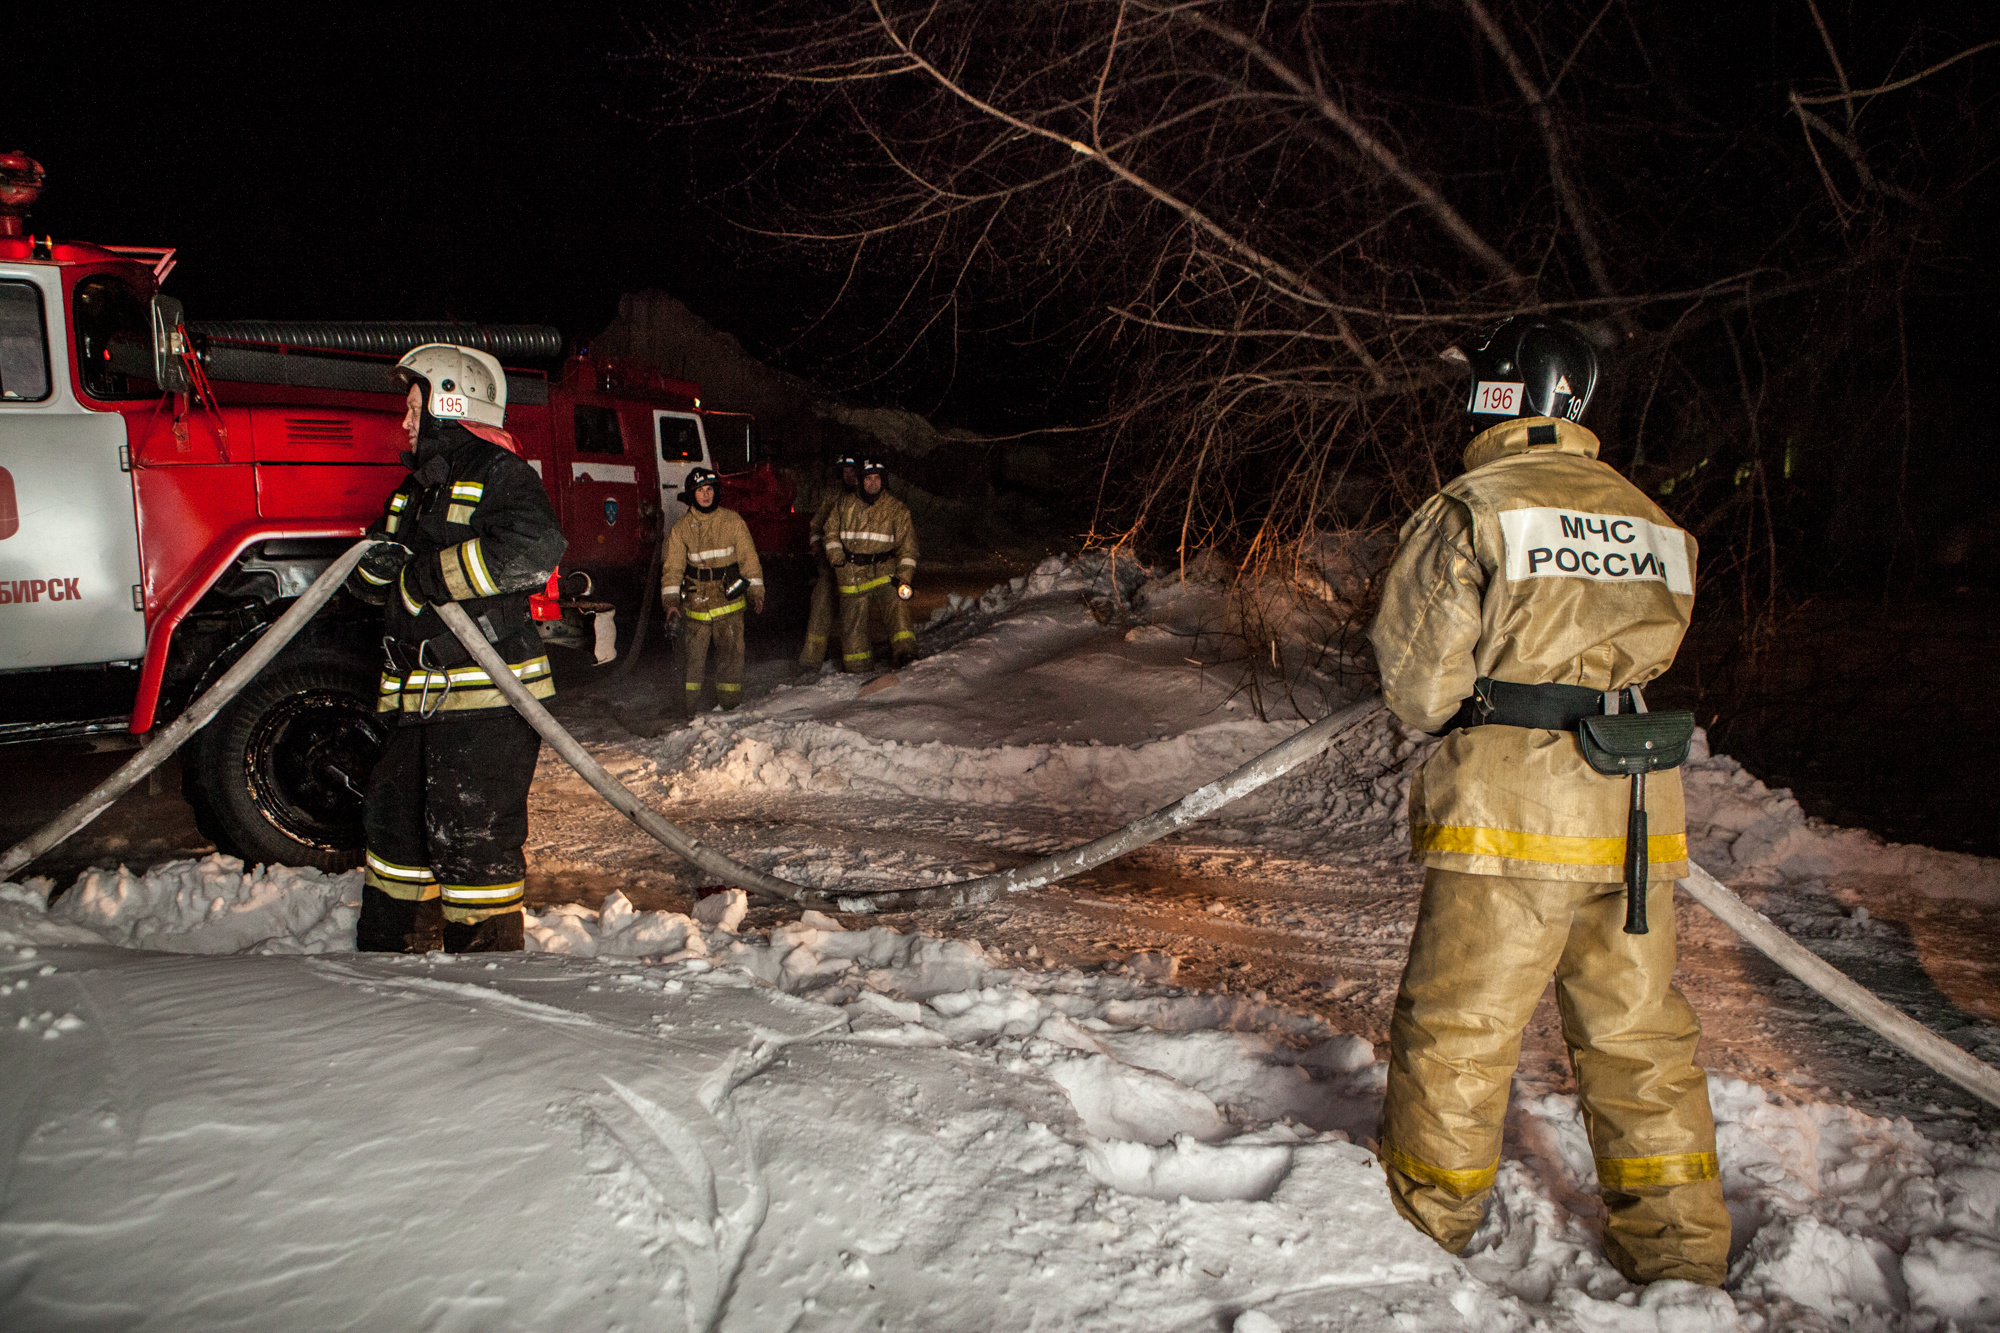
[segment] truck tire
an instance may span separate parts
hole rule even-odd
[[[375,688],[378,665],[359,653],[321,647],[281,656],[261,673],[196,736],[183,769],[185,793],[195,812],[197,826],[224,851],[253,862],[343,870],[360,864],[363,848],[362,799],[370,773],[388,739],[388,724],[377,719]]]

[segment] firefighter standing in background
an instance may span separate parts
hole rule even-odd
[[[861,464],[859,491],[837,500],[824,528],[823,543],[828,562],[834,568],[839,597],[844,670],[862,672],[873,666],[869,607],[875,606],[888,627],[892,660],[897,666],[915,658],[916,640],[909,621],[908,602],[918,554],[913,521],[906,506],[885,490],[886,467],[869,459]]]
[[[817,670],[824,662],[829,639],[834,629],[836,600],[835,583],[831,567],[826,561],[824,542],[827,521],[835,507],[842,498],[856,493],[859,481],[859,462],[851,456],[844,456],[835,463],[839,476],[839,489],[829,491],[817,507],[809,529],[809,540],[814,556],[817,573],[812,594],[808,628],[799,660],[801,667]]]
[[[1523,1029],[1552,973],[1605,1205],[1606,1254],[1627,1278],[1721,1284],[1730,1239],[1704,1071],[1694,1063],[1699,1021],[1671,979],[1676,965],[1672,881],[1688,874],[1680,775],[1662,771],[1648,787],[1651,931],[1623,933],[1627,780],[1598,774],[1582,759],[1575,730],[1582,716],[1643,708],[1636,689],[1670,666],[1692,613],[1696,542],[1598,457],[1599,440],[1577,424],[1597,379],[1595,352],[1571,325],[1517,316],[1471,354],[1473,430],[1463,473],[1404,526],[1371,634],[1389,707],[1410,727],[1447,735],[1412,783],[1410,808],[1413,854],[1428,870],[1395,1013],[1380,1149],[1397,1209],[1451,1252],[1459,1253],[1476,1230],[1499,1163],[1503,1120]]]
[[[690,507],[670,531],[661,573],[661,593],[668,618],[684,614],[692,626],[686,643],[685,686],[688,711],[695,711],[712,642],[716,657],[716,696],[721,709],[732,710],[740,704],[745,654],[743,612],[746,602],[760,615],[764,609],[765,587],[758,555],[749,529],[737,512],[719,505],[719,479],[712,470],[697,467],[688,472],[680,500]]]
[[[456,601],[534,696],[554,694],[548,660],[529,616],[528,595],[544,587],[567,545],[544,488],[503,430],[507,381],[498,361],[481,351],[435,343],[410,351],[392,372],[407,390],[405,478],[368,534],[383,541],[360,562],[347,587],[366,601],[385,605],[384,666],[377,708],[394,730],[364,794],[366,869],[356,948],[367,951],[420,952],[439,946],[452,953],[521,950],[527,802],[540,742],[432,608]]]

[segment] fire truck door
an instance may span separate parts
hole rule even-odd
[[[66,326],[56,269],[0,267],[0,670],[135,660],[145,651],[145,616],[136,600],[141,579],[134,493],[127,461],[126,419],[118,413],[86,410],[67,383]]]
[[[643,437],[644,418],[640,417],[632,433],[641,437],[628,445],[618,411],[614,407],[582,404],[574,406],[565,497],[565,533],[571,543],[564,559],[572,566],[644,564],[651,536],[640,504],[644,496],[638,464],[651,442]]]
[[[700,418],[691,413],[654,411],[662,512],[668,528],[688,511],[678,498],[687,473],[696,466],[713,467]]]

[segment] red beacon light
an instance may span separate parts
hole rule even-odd
[[[46,173],[40,164],[21,151],[0,153],[0,238],[20,238],[26,236],[25,219],[39,199],[46,182]]]

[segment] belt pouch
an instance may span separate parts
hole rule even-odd
[[[1695,722],[1692,712],[1677,711],[1607,715],[1582,718],[1576,732],[1582,755],[1593,770],[1607,776],[1628,775],[1632,783],[1632,803],[1628,818],[1625,863],[1627,914],[1624,931],[1629,934],[1647,934],[1646,897],[1649,867],[1648,822],[1645,807],[1645,780],[1647,773],[1678,768],[1688,756]]]

